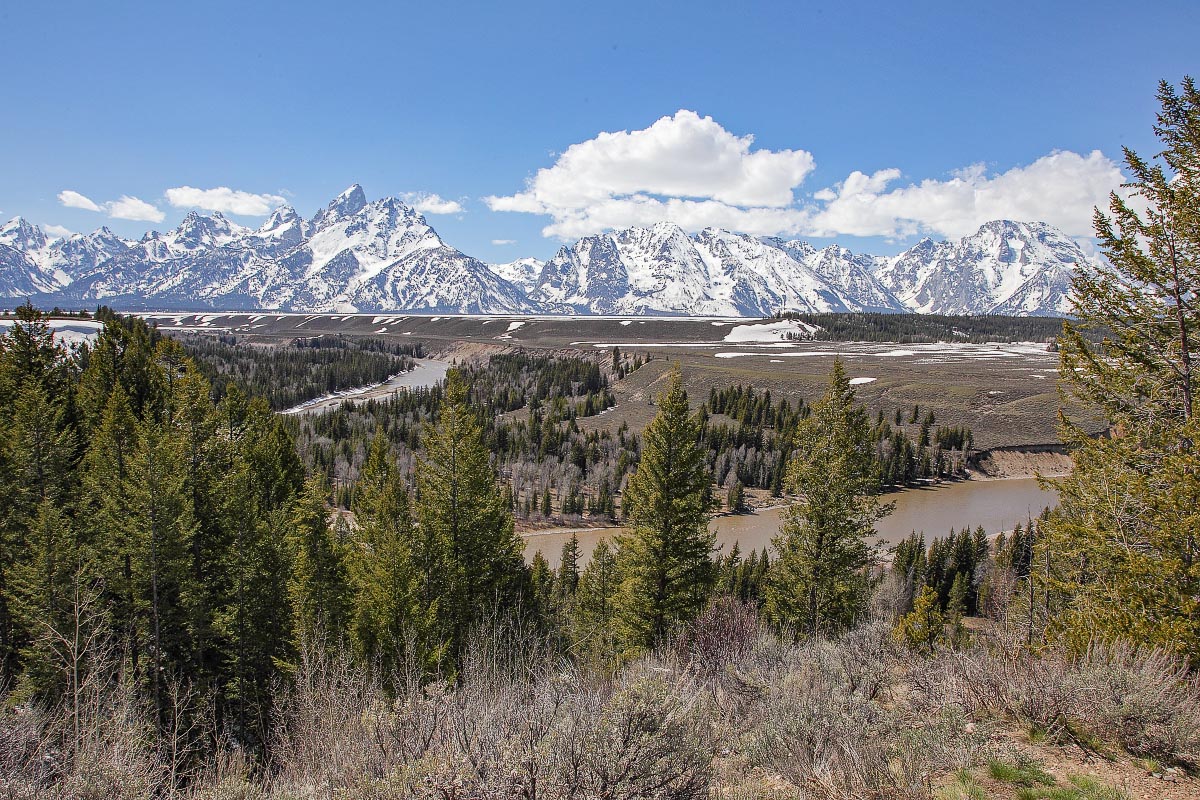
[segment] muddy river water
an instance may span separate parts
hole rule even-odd
[[[878,542],[888,546],[915,531],[923,531],[928,539],[945,535],[952,529],[982,526],[989,533],[1011,530],[1018,523],[1024,524],[1029,517],[1036,517],[1045,507],[1057,505],[1057,494],[1041,489],[1033,477],[1003,480],[981,480],[963,481],[929,489],[912,489],[884,496],[884,500],[895,503],[895,511],[876,524]],[[775,507],[753,514],[716,517],[709,526],[717,534],[717,543],[726,553],[736,541],[743,552],[768,547],[778,531],[784,509]],[[570,538],[572,529],[556,529],[525,534],[527,560],[540,550],[552,566],[557,566],[562,545]],[[597,543],[620,532],[620,528],[576,529],[584,558],[588,558]]]

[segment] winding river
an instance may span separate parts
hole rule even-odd
[[[1045,507],[1057,505],[1057,493],[1041,489],[1033,477],[1002,480],[972,480],[946,484],[937,488],[913,489],[885,496],[886,501],[896,503],[894,512],[876,524],[877,542],[889,546],[915,531],[923,531],[928,539],[945,535],[952,529],[982,526],[989,534],[1009,530],[1031,517],[1036,517]],[[752,514],[716,517],[710,524],[724,553],[737,542],[743,552],[770,546],[771,540],[778,532],[784,508],[771,508]],[[540,550],[552,566],[557,566],[562,545],[571,537],[572,529],[554,529],[541,532],[535,531],[524,534],[527,560]],[[573,529],[578,536],[585,561],[598,542],[620,533],[620,528]]]

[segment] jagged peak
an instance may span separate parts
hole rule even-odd
[[[355,183],[343,191],[329,202],[326,207],[317,212],[312,221],[315,227],[320,228],[334,221],[357,214],[368,204],[365,193],[360,184]]]

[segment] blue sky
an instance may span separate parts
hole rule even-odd
[[[252,211],[283,196],[307,216],[352,182],[360,182],[369,196],[434,194],[448,202],[428,218],[450,244],[489,261],[549,255],[565,240],[602,227],[672,218],[688,227],[716,224],[895,252],[918,235],[955,236],[993,213],[1044,217],[1082,236],[1090,201],[1110,188],[1123,143],[1151,153],[1155,82],[1199,72],[1200,2],[1155,2],[681,3],[644,1],[590,3],[6,3],[0,6],[0,69],[4,77],[0,214],[83,232],[105,224],[125,236],[174,226],[193,203]],[[256,227],[262,216],[230,214],[232,220]],[[66,190],[85,197],[66,208],[59,196]],[[161,222],[110,216],[162,216]],[[158,210],[120,202],[127,196]]]

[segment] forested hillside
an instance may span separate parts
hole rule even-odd
[[[817,328],[811,335],[813,340],[830,341],[917,343],[949,342],[972,343],[1001,342],[1054,342],[1062,332],[1063,319],[1058,317],[986,315],[969,316],[965,315],[859,313],[798,314],[790,312],[776,315],[776,319],[788,319],[801,321]]]
[[[230,384],[237,384],[244,392],[265,398],[273,410],[283,410],[321,396],[353,388],[378,384],[397,374],[412,369],[413,359],[423,356],[422,344],[397,344],[371,339],[326,336],[297,338],[286,346],[250,344],[233,335],[214,335],[172,332],[171,336],[177,340],[212,384],[217,397],[221,398]]]
[[[1200,340],[1192,289],[1200,278],[1200,92],[1191,80],[1159,88],[1161,159],[1126,158],[1146,214],[1116,195],[1095,228],[1107,260],[1076,277],[1077,316],[1059,340],[1063,389],[1107,418],[1107,434],[1093,438],[1064,416],[1075,472],[1057,481],[1061,506],[993,540],[972,527],[903,541],[886,556],[871,545],[873,523],[890,513],[885,486],[954,469],[973,438],[915,407],[870,415],[838,359],[819,398],[794,408],[750,387],[720,387],[698,405],[675,368],[654,398],[657,414],[640,436],[583,433],[576,420],[607,409],[612,382],[640,365],[615,351],[611,361],[517,353],[451,371],[443,385],[289,422],[252,390],[271,373],[312,376],[337,359],[247,351],[230,342],[200,343],[195,355],[140,321],[106,314],[94,344],[67,349],[30,305],[0,340],[0,794],[13,797],[368,798],[1062,798],[1195,797],[1200,756],[1200,468],[1191,357]],[[717,556],[708,516],[724,502],[736,508],[742,482],[777,489],[790,503],[769,552]],[[572,536],[555,570],[540,556],[525,564],[518,515],[620,515],[625,527],[585,557]]]

